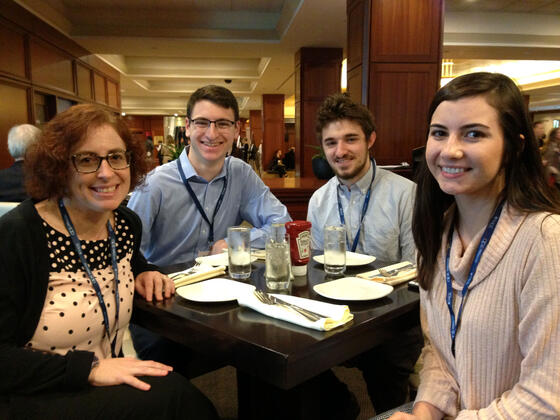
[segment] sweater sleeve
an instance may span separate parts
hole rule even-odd
[[[431,342],[430,337],[429,327],[424,306],[421,304],[420,314],[422,329],[424,336],[424,346],[420,358],[423,362],[423,366],[420,375],[420,384],[415,402],[423,401],[431,404],[436,407],[447,415],[453,417],[457,416],[459,393],[457,383],[447,368],[446,364],[439,354],[438,351]]]
[[[546,217],[540,229],[535,229],[534,238],[527,238],[526,242],[530,248],[529,254],[525,265],[523,286],[520,291],[519,310],[520,316],[518,333],[521,352],[523,356],[519,380],[513,387],[491,402],[490,406],[477,410],[462,410],[457,418],[462,420],[471,419],[491,419],[495,418],[517,420],[533,418],[544,419],[558,419],[560,412],[560,256],[560,225],[557,218]]]
[[[42,252],[43,243],[40,237],[40,231],[32,215],[29,219],[31,201],[21,204],[16,213],[8,215],[0,220],[0,236],[2,240],[0,244],[0,373],[0,394],[28,394],[49,390],[53,391],[74,390],[87,386],[93,353],[82,351],[70,351],[65,356],[37,351],[23,347],[33,334],[43,305],[48,271],[46,264],[46,251]],[[28,217],[23,217],[26,212]]]

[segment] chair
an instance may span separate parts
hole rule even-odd
[[[0,217],[14,208],[21,203],[17,202],[0,202]]]
[[[425,146],[421,146],[412,150],[412,180],[415,181],[419,171],[419,169],[421,165],[425,158]]]

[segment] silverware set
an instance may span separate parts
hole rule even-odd
[[[308,310],[293,304],[289,303],[278,298],[272,295],[260,290],[255,290],[254,293],[258,300],[265,304],[270,305],[276,305],[291,309],[303,316],[311,321],[315,322],[326,317],[322,315]]]
[[[405,265],[394,269],[389,270],[382,268],[378,268],[379,274],[380,274],[384,277],[392,277],[399,274],[400,272],[405,271],[407,271],[416,268],[416,264],[409,263]]]
[[[190,275],[195,273],[200,265],[200,263],[195,263],[195,265],[187,270],[173,275],[169,275],[169,278],[173,280],[175,280],[184,276]]]

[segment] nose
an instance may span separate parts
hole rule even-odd
[[[460,140],[460,136],[457,134],[451,133],[445,142],[442,152],[443,157],[451,159],[460,159],[463,155],[462,144]]]
[[[347,153],[347,149],[346,145],[344,141],[338,141],[336,147],[335,152],[335,156],[338,157],[342,157],[346,155]]]
[[[102,159],[101,162],[100,166],[97,172],[97,177],[102,178],[106,178],[112,175],[113,174],[113,170],[106,159]]]
[[[218,133],[218,128],[217,130],[216,122],[212,121],[209,126],[206,130],[205,134],[207,137],[212,139],[217,137]]]

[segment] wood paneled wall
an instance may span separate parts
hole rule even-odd
[[[7,149],[7,134],[10,127],[17,124],[26,123],[35,124],[45,116],[49,117],[75,103],[95,101],[117,112],[120,112],[120,74],[77,44],[33,15],[13,1],[0,2],[0,168],[4,168],[14,163]],[[42,112],[48,108],[52,108],[52,112]]]
[[[340,82],[342,58],[342,48],[301,48],[295,55],[295,78],[296,82],[295,93],[295,137],[296,159],[296,175],[303,177],[312,177],[311,159],[317,150],[304,145],[318,145],[315,129],[316,113],[324,99],[329,95],[340,91]]]
[[[263,94],[263,137],[262,158],[262,162],[264,169],[270,163],[276,150],[279,149],[284,150],[284,95],[280,94]]]
[[[250,110],[250,115],[249,119],[250,123],[251,136],[253,143],[259,146],[262,142],[263,138],[262,115],[262,110]]]
[[[377,140],[372,151],[379,164],[394,164],[406,161],[411,163],[412,149],[425,144],[427,126],[426,117],[429,104],[439,85],[441,61],[443,22],[443,0],[420,1],[416,0],[347,0],[348,28],[348,91],[352,98],[368,106],[374,115],[377,127]]]

